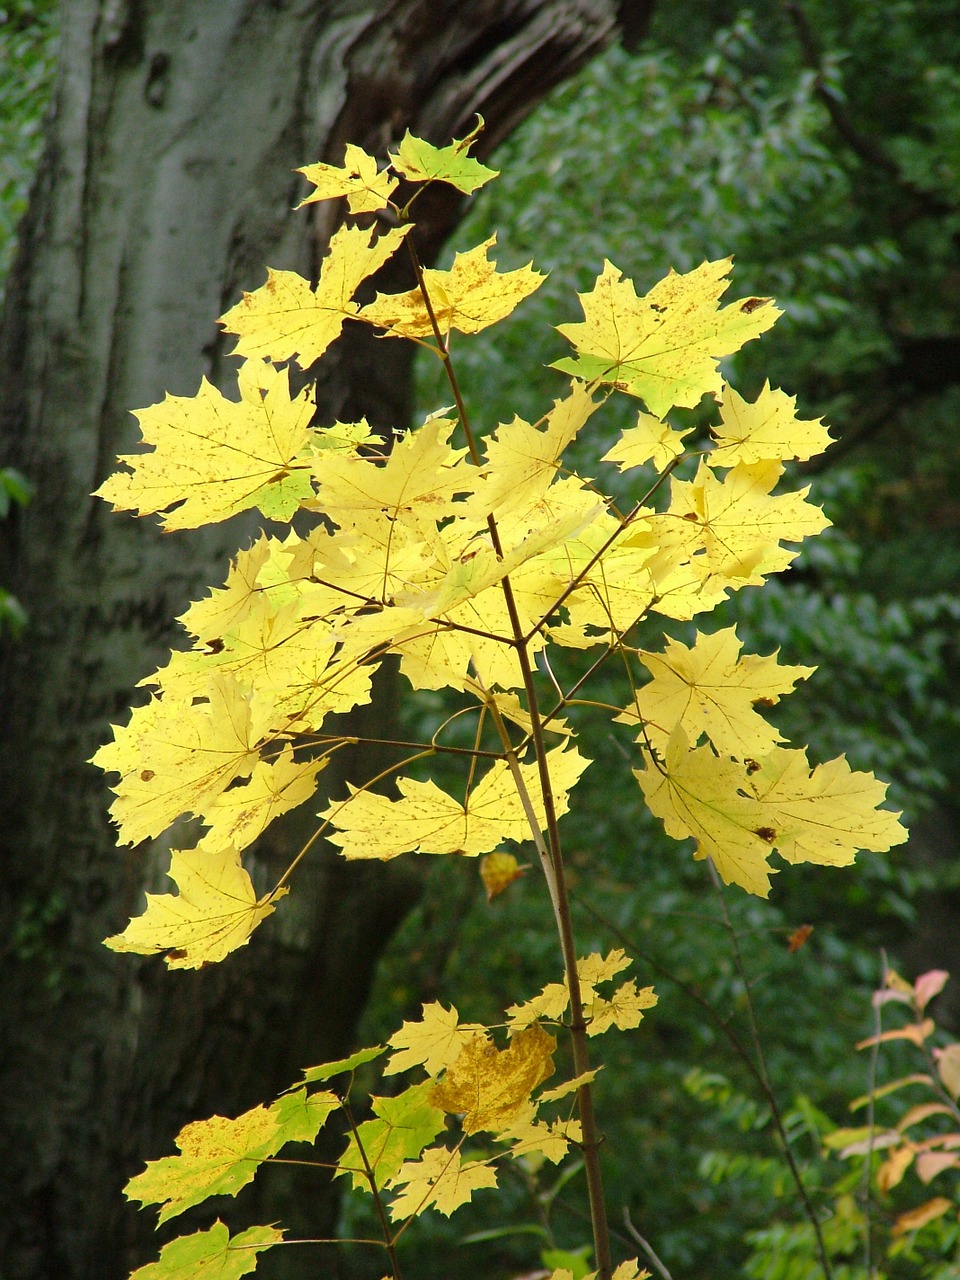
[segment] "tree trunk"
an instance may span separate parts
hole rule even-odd
[[[156,523],[119,516],[90,496],[136,433],[128,410],[196,391],[202,373],[229,390],[234,372],[215,319],[272,266],[312,273],[332,229],[329,212],[290,214],[301,191],[294,167],[319,158],[340,162],[347,139],[382,155],[409,128],[438,142],[467,132],[477,111],[488,121],[481,152],[487,153],[544,94],[613,37],[618,6],[611,0],[72,0],[63,6],[61,63],[48,143],[8,286],[0,360],[0,461],[20,468],[38,486],[34,504],[5,523],[1,574],[30,612],[29,628],[20,642],[7,641],[0,681],[0,767],[4,972],[0,1001],[0,1150],[0,1270],[4,1280],[110,1280],[155,1255],[151,1213],[139,1222],[122,1200],[121,1185],[144,1161],[169,1152],[178,1127],[196,1116],[237,1113],[293,1081],[301,1067],[347,1052],[377,956],[416,895],[415,871],[348,866],[325,853],[314,858],[275,915],[225,964],[198,972],[168,973],[160,963],[113,954],[100,943],[140,909],[143,889],[161,887],[168,840],[131,851],[116,850],[102,775],[85,764],[177,635],[170,622],[205,585],[218,582],[249,524],[160,537]],[[366,417],[385,432],[405,424],[410,404],[410,356],[399,343],[373,343],[357,326],[332,351],[320,389],[320,419]],[[431,207],[426,256],[437,249],[459,214],[449,198]],[[258,849],[258,866],[284,858],[295,833],[280,831]],[[313,1218],[311,1235],[331,1229]]]

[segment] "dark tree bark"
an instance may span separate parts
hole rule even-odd
[[[128,410],[195,391],[202,373],[229,389],[235,365],[225,356],[215,317],[263,279],[264,264],[312,272],[332,230],[328,205],[310,217],[290,211],[301,193],[294,167],[322,157],[339,163],[347,139],[381,154],[409,128],[438,142],[467,132],[477,111],[488,121],[481,152],[490,152],[543,94],[614,37],[619,6],[612,0],[72,0],[62,8],[62,56],[48,143],[8,287],[0,360],[0,460],[25,472],[38,486],[35,503],[6,524],[0,580],[11,585],[31,615],[25,638],[7,644],[0,679],[0,778],[3,980],[0,996],[0,1151],[0,1270],[5,1280],[112,1280],[155,1254],[149,1213],[139,1227],[120,1190],[145,1159],[167,1153],[179,1125],[196,1116],[237,1113],[294,1080],[301,1067],[347,1051],[380,950],[417,893],[414,872],[348,867],[324,853],[298,875],[295,891],[243,951],[208,971],[170,974],[159,963],[115,955],[100,942],[139,910],[143,887],[161,887],[169,840],[131,851],[116,850],[103,777],[85,763],[176,636],[171,621],[205,584],[221,581],[228,557],[247,532],[242,524],[161,538],[154,523],[115,515],[90,496],[136,433]],[[405,424],[410,402],[409,355],[396,343],[373,344],[358,330],[339,341],[319,387],[321,419],[366,417],[385,431]],[[436,250],[459,216],[456,202],[432,205],[426,255]],[[296,836],[279,832],[257,851],[264,877]]]

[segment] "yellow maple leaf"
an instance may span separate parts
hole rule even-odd
[[[450,270],[426,269],[423,273],[425,286],[440,332],[445,335],[454,330],[464,333],[477,333],[509,315],[521,301],[537,289],[545,278],[529,264],[513,271],[497,272],[495,263],[488,260],[488,252],[497,240],[495,235],[466,253],[457,253]],[[389,336],[421,338],[434,335],[433,323],[419,287],[406,293],[391,295],[380,294],[360,312],[360,318],[385,330]]]
[[[193,397],[168,396],[160,403],[135,412],[147,450],[118,458],[129,470],[116,472],[99,487],[97,495],[113,503],[115,510],[133,510],[139,515],[159,513],[165,530],[177,530],[215,523],[254,506],[273,519],[287,520],[313,492],[307,452],[310,419],[316,410],[308,389],[291,399],[286,371],[277,370],[259,360],[247,360],[238,372],[240,402],[232,402],[203,377],[198,393]]]
[[[677,430],[651,413],[640,412],[636,426],[624,429],[618,442],[603,456],[602,461],[615,462],[621,471],[628,470],[652,461],[657,471],[662,471],[685,451],[683,441],[693,429]]]
[[[554,1071],[552,1057],[557,1040],[535,1025],[517,1032],[506,1049],[501,1050],[484,1034],[477,1034],[464,1046],[457,1058],[448,1068],[442,1081],[431,1089],[430,1098],[434,1105],[450,1113],[461,1114],[464,1131],[469,1134],[481,1131],[497,1133],[508,1128],[529,1105],[531,1092]]]
[[[876,779],[872,773],[851,770],[844,756],[819,764],[811,771],[803,750],[776,749],[760,760],[758,769],[749,768],[749,789],[770,815],[767,825],[775,828],[773,843],[782,857],[790,863],[811,862],[827,865],[849,865],[858,850],[885,851],[906,839],[907,833],[899,820],[901,814],[882,808],[888,785]]]
[[[128,1182],[124,1190],[128,1198],[146,1204],[160,1204],[160,1224],[214,1195],[233,1195],[253,1180],[260,1163],[276,1154],[289,1141],[313,1141],[328,1116],[341,1105],[334,1093],[317,1093],[309,1096],[303,1088],[284,1095],[268,1107],[258,1106],[231,1120],[218,1115],[186,1125],[175,1140],[181,1154],[149,1162],[146,1169]]]
[[[247,849],[276,817],[302,804],[315,793],[318,773],[329,763],[327,758],[295,761],[291,746],[287,742],[274,760],[258,759],[248,781],[243,785],[231,787],[219,795],[204,810],[204,821],[210,827],[204,841],[212,847],[231,846],[237,850]]]
[[[796,492],[775,495],[771,492],[783,473],[783,464],[776,459],[752,464],[739,463],[721,480],[702,461],[694,481],[671,480],[671,501],[667,512],[647,517],[631,541],[654,548],[661,554],[681,552],[686,563],[706,582],[712,575],[721,575],[729,586],[756,585],[763,581],[763,575],[784,569],[798,552],[781,546],[781,542],[797,542],[823,531],[830,523],[820,508],[806,501],[809,485]],[[669,612],[670,600],[657,603],[658,612]]]
[[[356,527],[366,538],[372,534],[371,517],[384,527],[383,539],[389,544],[396,522],[406,525],[422,545],[423,533],[454,514],[454,494],[471,491],[477,477],[476,468],[459,465],[467,450],[450,448],[449,440],[457,422],[442,416],[429,416],[419,428],[400,437],[386,458],[372,459],[322,452],[315,460],[315,474],[320,486],[316,507],[342,527]]]
[[[122,778],[113,788],[117,796],[111,809],[122,843],[134,844],[162,833],[177,817],[189,813],[197,816],[236,779],[250,776],[259,756],[259,746],[270,718],[269,707],[253,713],[251,700],[232,677],[215,674],[208,679],[206,702],[171,702],[155,697],[146,706],[135,708],[126,727],[113,726],[115,740],[99,749],[92,761],[106,771],[118,771]]]
[[[615,948],[604,956],[596,952],[577,960],[577,970],[580,981],[585,987],[591,987],[610,980],[633,963],[622,948]]]
[[[725,386],[720,403],[722,426],[710,428],[718,446],[707,455],[706,461],[712,466],[728,467],[741,463],[753,463],[771,459],[792,459],[805,460],[824,451],[832,441],[821,420],[800,420],[795,415],[796,397],[771,387],[768,380],[754,403],[747,402],[729,385]]]
[[[567,1154],[570,1144],[582,1142],[582,1127],[580,1121],[571,1119],[559,1119],[546,1123],[534,1119],[522,1118],[497,1134],[497,1141],[512,1143],[509,1155],[513,1158],[520,1156],[530,1157],[536,1155],[557,1164]]]
[[[635,1028],[642,1019],[644,1011],[656,1005],[658,1001],[652,987],[638,989],[635,980],[631,979],[619,987],[609,999],[594,995],[585,1006],[584,1010],[587,1023],[587,1032],[591,1037],[601,1034],[613,1026],[623,1030]]]
[[[474,495],[465,502],[466,512],[484,521],[488,513],[494,513],[499,526],[511,516],[527,510],[541,500],[557,475],[562,453],[600,405],[583,384],[574,380],[569,396],[555,402],[552,410],[539,423],[532,425],[517,417],[510,424],[500,424],[484,443],[485,457]]]
[[[424,1004],[420,1021],[405,1021],[387,1042],[397,1051],[390,1056],[384,1074],[393,1074],[422,1064],[429,1075],[436,1075],[454,1061],[464,1046],[481,1029],[475,1024],[460,1024],[458,1013],[454,1005],[448,1010],[438,1003]]]
[[[459,803],[434,784],[400,777],[397,784],[403,798],[396,800],[371,792],[352,789],[348,801],[332,804],[320,816],[338,826],[328,837],[349,859],[372,858],[386,860],[407,852],[476,855],[491,851],[504,839],[520,841],[530,838],[529,823],[508,765],[498,760],[472,790],[465,806]],[[568,811],[568,793],[589,763],[574,747],[561,746],[546,753],[557,816]],[[518,766],[542,831],[546,825],[537,766],[535,762]]]
[[[608,260],[592,291],[579,295],[586,320],[580,323],[559,325],[558,329],[577,349],[580,355],[559,360],[552,366],[589,382],[610,383],[643,399],[650,413],[661,419],[672,406],[695,407],[705,393],[719,394],[723,385],[717,362],[770,328],[781,313],[770,299],[748,298],[719,309],[718,300],[728,286],[732,259],[704,263],[689,273],[679,275],[672,271],[646,295],[638,299],[633,284]]]
[[[295,207],[300,208],[307,204],[332,198],[346,197],[351,214],[376,213],[389,203],[389,197],[397,185],[397,179],[386,170],[378,171],[377,160],[355,144],[346,143],[344,165],[338,166],[320,162],[297,169],[316,188]]]
[[[680,840],[692,835],[697,841],[696,858],[710,857],[724,880],[765,898],[769,891],[769,854],[776,847],[787,860],[839,865],[853,861],[856,849],[884,851],[907,836],[895,813],[878,809],[886,788],[870,774],[852,772],[841,757],[810,772],[804,753],[776,749],[760,762],[716,756],[708,745],[690,750],[682,728],[675,729],[661,762],[644,752],[647,768],[634,771],[652,812],[662,819],[667,833]]]
[[[395,1221],[417,1215],[432,1206],[448,1216],[457,1208],[471,1200],[473,1192],[479,1189],[497,1187],[496,1171],[483,1162],[475,1162],[464,1165],[459,1152],[440,1147],[426,1149],[419,1160],[405,1162],[389,1184],[391,1190],[405,1185],[406,1190],[396,1196],[390,1206],[390,1217]]]
[[[622,722],[643,724],[642,737],[655,746],[664,746],[677,723],[682,727],[691,745],[696,745],[705,733],[719,753],[760,758],[784,738],[753,709],[757,703],[767,707],[792,690],[795,682],[812,674],[816,668],[779,665],[775,656],[740,656],[741,645],[734,626],[709,635],[698,634],[692,648],[670,638],[662,655],[639,650],[640,660],[654,678],[637,692],[634,704],[617,718]]]
[[[533,1024],[541,1017],[555,1022],[562,1017],[569,1004],[569,993],[566,984],[562,982],[548,983],[538,995],[522,1003],[511,1006],[506,1011],[507,1023],[512,1032]]]
[[[333,235],[315,292],[307,280],[293,272],[269,269],[267,282],[252,293],[244,292],[242,299],[220,318],[225,329],[239,337],[234,354],[277,361],[295,358],[304,369],[317,360],[340,333],[345,319],[356,317],[361,307],[351,300],[359,285],[389,259],[409,231],[409,226],[392,229],[377,237],[375,231],[343,226]]]
[[[258,924],[274,911],[278,899],[287,893],[286,888],[259,899],[234,847],[215,848],[203,841],[194,850],[172,851],[169,876],[179,886],[179,894],[146,894],[146,912],[132,919],[123,932],[105,939],[105,945],[117,952],[148,954],[164,953],[167,966],[172,969],[199,968],[208,963],[215,963],[245,944]]]

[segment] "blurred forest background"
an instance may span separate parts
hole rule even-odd
[[[581,952],[623,945],[635,958],[638,981],[656,985],[661,1001],[636,1032],[617,1037],[598,1088],[614,1227],[625,1210],[673,1275],[801,1280],[820,1273],[810,1231],[778,1149],[767,1099],[724,1025],[755,1062],[754,1021],[793,1149],[818,1212],[833,1216],[836,1275],[866,1275],[858,1232],[839,1228],[836,1196],[848,1167],[822,1155],[821,1136],[867,1088],[867,1058],[852,1047],[874,1027],[868,993],[881,982],[882,950],[905,975],[940,966],[958,975],[933,1012],[944,1029],[960,1033],[960,704],[960,5],[954,0],[810,0],[742,6],[682,0],[655,9],[651,33],[633,48],[613,47],[542,105],[492,158],[504,175],[477,198],[446,255],[499,232],[499,260],[509,268],[532,259],[551,278],[508,322],[453,351],[475,421],[490,427],[517,414],[535,421],[562,387],[547,365],[566,352],[552,325],[579,318],[575,292],[589,288],[607,257],[644,291],[667,271],[734,254],[734,295],[772,294],[786,313],[772,334],[740,355],[730,376],[750,399],[766,378],[797,396],[801,417],[825,417],[838,441],[820,461],[795,469],[835,522],[777,582],[739,594],[708,629],[736,622],[746,649],[819,668],[777,712],[777,725],[818,760],[838,754],[886,779],[913,832],[907,847],[861,858],[854,870],[783,869],[767,903],[716,886],[645,812],[620,747],[585,713],[579,726],[594,765],[567,824]],[[463,1018],[488,1021],[559,974],[547,901],[533,873],[488,906],[473,865],[438,859],[429,869],[427,892],[390,945],[363,1026],[364,1043],[380,1040],[428,999],[455,1003]],[[410,1275],[508,1275],[535,1268],[543,1246],[574,1252],[589,1239],[575,1180],[555,1187],[548,1169],[445,1220],[420,1221],[405,1264]],[[57,6],[41,2],[0,7],[0,271],[7,265],[38,152],[56,39]],[[883,1270],[890,1275],[960,1276],[960,1242],[955,1214],[925,1227]],[[410,730],[435,722],[443,707],[423,694],[405,704]],[[418,386],[423,411],[447,402],[435,370],[423,364]],[[899,1189],[898,1209],[926,1197],[916,1184]],[[626,423],[611,412],[595,429],[613,435]],[[814,927],[803,947],[787,945],[801,924]],[[891,1207],[873,1208],[879,1236]],[[348,1235],[363,1225],[346,1210]],[[660,647],[655,627],[640,642]],[[610,701],[623,700],[611,674]]]

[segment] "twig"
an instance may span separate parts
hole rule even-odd
[[[673,1280],[670,1272],[649,1243],[638,1231],[630,1218],[629,1209],[624,1205],[623,1216],[626,1229],[634,1240],[641,1248],[660,1274],[667,1280]]]

